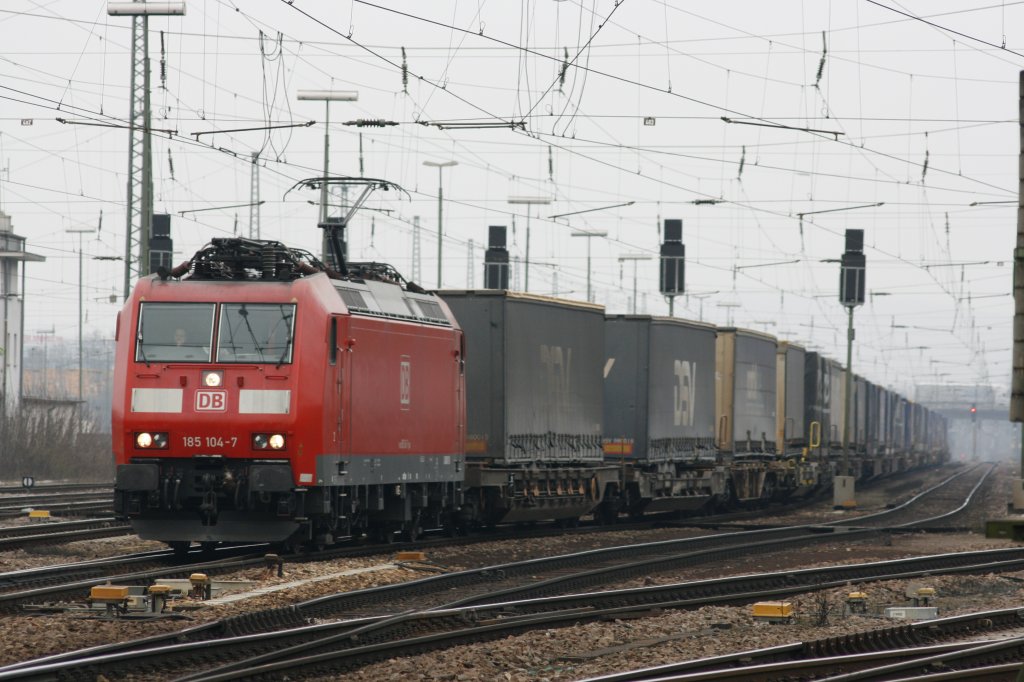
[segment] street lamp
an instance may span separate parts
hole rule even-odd
[[[442,289],[442,245],[443,197],[443,189],[442,176],[443,168],[456,166],[459,162],[452,160],[442,162],[424,161],[422,165],[430,167],[436,167],[438,170],[439,181],[438,194],[438,226],[437,249],[437,289]]]
[[[586,279],[587,289],[587,302],[592,302],[591,271],[591,239],[595,237],[607,237],[608,231],[588,230],[580,230],[571,232],[571,237],[581,237],[587,239],[587,275]]]
[[[330,101],[358,101],[358,91],[312,90],[298,90],[296,99],[306,101],[323,101],[325,105],[323,170],[323,181],[321,185],[319,223],[326,223],[328,215],[328,187],[327,180],[329,173],[329,121]],[[323,232],[321,253],[324,262],[329,262],[328,254],[330,253],[327,229]]]
[[[530,242],[530,218],[531,216],[530,207],[534,205],[547,205],[552,203],[552,198],[548,197],[534,196],[513,196],[506,199],[509,204],[528,205],[527,216],[526,241],[525,250],[525,265],[524,288],[525,293],[529,291]]]
[[[704,299],[719,293],[719,290],[687,294],[688,297],[698,298],[699,303],[699,321],[703,323],[703,303]]]
[[[78,235],[78,363],[78,433],[81,437],[82,429],[83,387],[83,252],[82,235],[94,233],[96,230],[92,228],[82,228],[78,229],[69,229],[65,232]]]
[[[727,318],[726,325],[731,327],[733,323],[733,309],[741,307],[741,304],[737,302],[727,301],[717,303],[715,307],[725,308],[727,312]]]
[[[644,260],[651,260],[652,256],[647,254],[636,253],[632,254],[625,254],[617,257],[620,264],[626,261],[633,261],[633,281],[632,314],[636,315],[637,301],[637,274],[638,262]]]

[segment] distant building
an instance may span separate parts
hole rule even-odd
[[[24,330],[24,298],[23,294],[24,270],[20,266],[21,262],[42,262],[46,258],[25,251],[25,238],[13,233],[11,217],[0,210],[0,405],[12,409],[20,403]]]

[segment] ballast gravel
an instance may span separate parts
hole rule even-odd
[[[691,611],[665,611],[648,617],[540,630],[513,637],[381,662],[346,674],[346,680],[567,680],[893,625],[878,615],[884,606],[907,605],[908,581],[889,581],[791,597],[798,617],[788,626],[753,622],[749,607],[710,606]],[[379,568],[394,558],[384,551],[377,556],[313,563],[286,562],[283,578],[255,568],[222,578],[253,581],[262,587],[360,568],[377,568],[364,573],[315,582],[229,604],[186,611],[189,620],[137,622],[87,620],[68,613],[35,616],[19,615],[0,617],[0,664],[5,665],[51,654],[172,631],[217,618],[288,605],[323,595],[420,578],[424,573],[404,568]],[[1011,542],[987,539],[977,533],[892,535],[888,542],[833,543],[797,553],[749,556],[676,572],[660,573],[604,589],[686,581],[750,573],[1014,546]],[[596,534],[570,533],[561,537],[487,542],[432,551],[428,560],[436,565],[455,570],[604,547],[699,535],[721,531],[666,528],[653,531],[618,531]],[[935,588],[940,616],[986,609],[1024,606],[1024,572],[981,576],[938,576],[919,582]],[[0,572],[158,548],[158,544],[127,536],[0,554]],[[1005,472],[991,484],[985,507],[970,514],[972,527],[980,529],[980,520],[1004,512],[1010,478]],[[843,614],[846,593],[855,589],[868,593],[869,612],[865,615]],[[910,484],[893,482],[894,489],[882,495],[907,496],[928,485],[929,480]],[[830,519],[839,516],[822,504],[812,512]],[[823,612],[828,616],[825,625],[818,624]],[[938,471],[930,481],[949,474]]]

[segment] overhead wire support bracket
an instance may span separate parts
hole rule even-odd
[[[265,204],[267,201],[262,200],[255,202],[249,202],[237,204],[211,207],[196,209],[190,209],[179,211],[179,215],[183,216],[188,213],[192,213],[209,211],[222,210],[245,207],[258,206]]]
[[[76,125],[98,127],[105,127],[121,129],[128,129],[130,126],[126,124],[97,122],[81,120],[69,119],[58,117],[54,120],[65,125]],[[137,130],[160,133],[164,133],[170,136],[179,134],[176,129],[151,128],[147,129],[140,127]]]
[[[761,122],[750,120],[740,120],[722,116],[720,119],[727,123],[748,125],[805,132],[833,135],[837,141],[838,137],[845,134],[840,131],[829,130],[806,127],[790,126],[782,124]]]
[[[505,121],[481,122],[459,121],[417,121],[420,125],[436,127],[441,130],[452,129],[462,130],[507,128],[512,129],[526,130],[526,122],[522,121]]]
[[[316,121],[311,120],[303,123],[286,124],[230,129],[220,129],[194,132],[189,134],[198,139],[200,136],[220,133],[250,132],[257,131],[262,131],[278,129],[305,127],[310,127],[316,124]]]
[[[628,202],[605,206],[603,206],[566,213],[548,216],[548,219],[553,219],[576,215],[593,212],[613,209],[615,208],[626,207],[634,205],[636,201],[628,201]]]

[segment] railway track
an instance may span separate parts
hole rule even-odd
[[[437,577],[433,582],[413,581],[366,593],[358,592],[340,596],[330,608],[334,614],[370,613],[382,603],[420,610],[437,604],[423,602],[444,590],[459,589],[494,590],[503,589],[516,590],[521,583],[534,584],[540,572],[555,580],[572,581],[578,587],[629,579],[640,573],[671,569],[759,551],[768,552],[800,543],[809,545],[843,532],[843,541],[869,540],[878,534],[861,528],[855,532],[835,521],[827,524],[749,531],[583,552],[563,557],[547,558]],[[198,570],[215,576],[262,565],[262,556],[270,547],[244,549],[222,548],[219,552],[232,558],[211,562],[194,550],[191,562],[168,565],[174,554],[169,550],[134,556],[0,574],[0,612],[14,612],[26,603],[39,604],[79,599],[91,586],[111,582],[124,584],[145,584],[161,578],[183,577]],[[338,548],[296,557],[300,561],[359,557],[380,553],[380,546]],[[392,547],[426,549],[458,543],[468,544],[499,539],[501,535],[478,538],[439,539]],[[915,504],[919,498],[939,491],[982,469],[978,467],[953,475],[905,504]],[[881,525],[885,515],[899,513],[899,508],[863,519]],[[539,531],[537,537],[551,536],[552,531]],[[976,486],[981,483],[973,477],[970,482]]]
[[[1024,660],[1021,637],[1009,637],[998,643],[992,638],[999,633],[1024,628],[1024,609],[1014,608],[968,614],[820,639],[740,652],[590,678],[585,682],[618,682],[652,680],[683,682],[744,682],[760,680],[828,680],[837,681],[896,679],[903,676],[915,679],[927,679],[927,674],[941,668],[945,674],[962,675],[941,679],[992,679],[983,671],[1011,656]],[[1014,662],[1014,680],[1022,665]]]
[[[930,559],[784,573],[666,587],[673,592],[658,593],[661,588],[604,592],[599,606],[597,593],[565,597],[557,594],[657,570],[717,560],[730,553],[747,554],[840,537],[845,541],[889,532],[884,528],[843,528],[814,526],[731,534],[603,550],[444,575],[374,589],[325,597],[284,609],[241,616],[168,635],[164,640],[154,639],[91,650],[91,659],[75,662],[85,652],[72,652],[33,663],[63,670],[90,670],[90,674],[129,660],[138,662],[131,650],[159,645],[162,652],[177,651],[175,643],[197,638],[208,655],[218,638],[252,637],[256,648],[280,648],[283,637],[309,637],[308,619],[347,617],[346,625],[315,626],[314,638],[325,628],[343,628],[327,636],[352,639],[354,627],[376,632],[397,628],[390,641],[435,617],[463,624],[485,616],[515,621],[526,627],[550,626],[567,618],[591,617],[603,610],[606,615],[655,608],[697,606],[716,600],[728,603],[753,600],[761,593],[779,596],[862,580],[948,570],[991,572],[1024,566],[1024,550],[1006,550],[993,554],[955,555]],[[975,470],[970,482],[976,492],[992,467]],[[28,663],[3,669],[0,674],[21,675],[34,664]],[[394,649],[386,642],[376,645],[389,656],[401,655],[403,644]],[[964,472],[932,488],[931,493],[943,489],[971,472]],[[233,657],[243,650],[236,639],[229,639]],[[437,635],[440,642],[470,633]],[[946,513],[960,513],[964,505],[956,505]],[[537,574],[547,572],[547,580],[537,581]],[[507,584],[518,577],[520,584],[510,588]],[[307,641],[294,646],[320,647]],[[352,619],[353,613],[375,613]],[[606,564],[594,569],[595,559]],[[932,522],[935,517],[925,517],[922,522]],[[287,635],[275,632],[288,627]],[[579,564],[591,566],[580,572]],[[360,643],[367,637],[359,631]],[[456,589],[464,592],[453,599]],[[871,515],[878,521],[885,515]]]
[[[103,517],[93,519],[3,527],[0,527],[0,551],[7,551],[39,545],[63,543],[125,535],[132,533],[129,525],[117,521],[112,517]]]
[[[83,483],[60,483],[36,485],[31,488],[26,488],[22,486],[0,486],[0,495],[10,495],[25,494],[30,492],[41,493],[49,493],[90,490],[103,490],[110,491],[113,487],[113,482],[87,482]]]
[[[303,617],[302,624],[280,629],[291,619],[285,613],[259,614],[266,632],[247,633],[241,617],[139,641],[130,647],[100,647],[77,653],[77,659],[59,656],[0,669],[0,680],[60,675],[61,679],[83,679],[122,671],[145,675],[204,664],[210,660],[231,661],[226,665],[180,678],[191,682],[251,678],[279,679],[284,675],[341,673],[387,658],[455,645],[504,637],[534,629],[557,627],[589,620],[632,617],[668,608],[696,608],[710,604],[746,603],[753,600],[841,586],[859,580],[903,579],[942,572],[985,573],[1024,568],[1024,550],[1012,549],[965,554],[959,553],[895,561],[810,569],[661,586],[512,601],[498,601],[469,606],[455,604],[430,610],[362,618],[312,625]],[[1000,622],[1013,621],[1006,626],[1020,627],[1024,622],[1016,609]],[[906,628],[895,628],[897,636],[907,637]],[[303,614],[306,604],[295,607]],[[741,674],[734,679],[752,679]]]
[[[24,516],[27,510],[36,509],[44,509],[57,516],[64,515],[95,513],[111,514],[113,510],[113,495],[109,491],[96,492],[55,493],[50,495],[10,496],[0,498],[0,518],[7,518]]]

